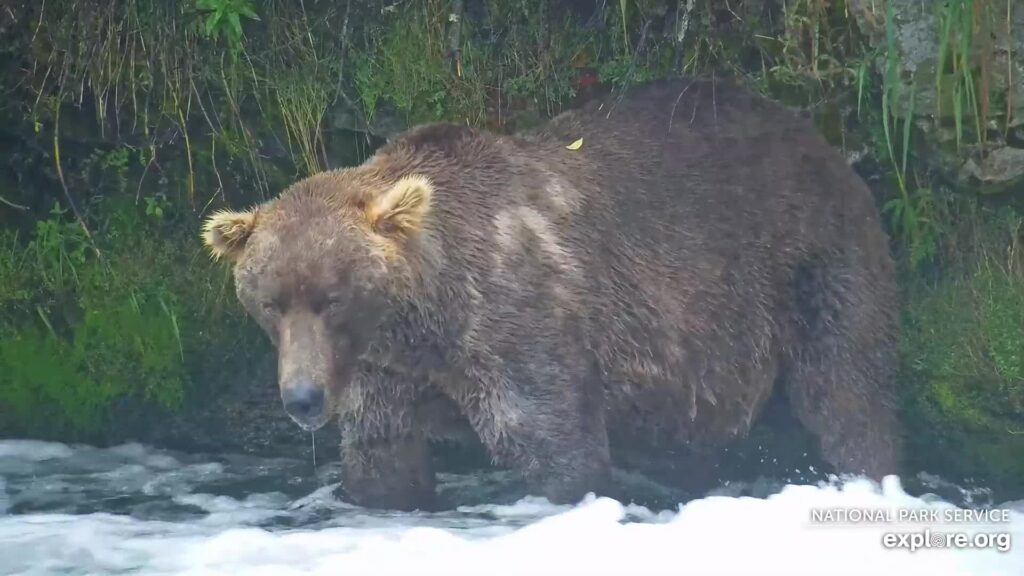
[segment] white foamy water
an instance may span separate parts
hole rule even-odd
[[[1024,568],[1024,501],[995,506],[1007,510],[1007,522],[822,523],[813,521],[812,510],[867,510],[879,513],[913,509],[947,513],[958,508],[934,495],[910,496],[892,476],[880,486],[862,478],[811,485],[789,485],[765,497],[707,496],[666,511],[654,511],[604,498],[587,498],[577,506],[555,506],[542,499],[528,498],[505,504],[473,504],[443,513],[395,513],[360,509],[333,498],[328,480],[335,471],[323,467],[315,478],[308,463],[237,456],[193,456],[154,450],[132,444],[109,449],[25,441],[0,441],[0,574],[234,574],[273,575],[312,574],[442,574],[446,575],[563,574],[667,574],[908,575],[1023,576]],[[999,552],[995,535],[988,549],[887,549],[882,541],[886,532],[924,532],[1007,534],[1012,549]],[[487,478],[443,477],[448,486],[472,486],[485,498],[502,478],[498,473]]]

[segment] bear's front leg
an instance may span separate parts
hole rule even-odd
[[[610,458],[602,395],[600,389],[587,389],[597,382],[584,382],[579,373],[560,365],[549,364],[544,370],[536,357],[511,371],[481,375],[483,397],[467,409],[471,420],[494,459],[519,471],[527,482],[530,493],[548,498],[552,503],[567,504],[576,503],[588,493],[609,494],[611,490]]]
[[[531,494],[540,495],[557,504],[575,504],[589,492],[608,494],[611,489],[609,447],[603,421],[593,410],[586,410],[574,399],[561,398],[557,403],[552,403],[553,398],[520,398],[515,401],[515,422],[494,422],[498,436],[493,449],[499,456],[523,474]]]
[[[558,503],[576,503],[589,492],[608,494],[611,489],[611,467],[606,424],[604,390],[596,359],[583,343],[587,327],[575,310],[575,295],[583,290],[544,257],[545,253],[532,244],[534,237],[524,233],[522,246],[513,243],[503,255],[504,269],[483,293],[474,332],[487,338],[464,337],[457,359],[463,372],[448,384],[454,389],[450,396],[458,401],[495,461],[521,471],[531,493]]]
[[[435,477],[428,440],[417,435],[410,434],[399,438],[344,441],[342,445],[342,488],[349,501],[363,507],[404,510],[433,510],[436,506]]]

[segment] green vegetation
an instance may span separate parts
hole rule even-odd
[[[1024,485],[1024,291],[1019,253],[1021,180],[973,184],[959,176],[970,161],[984,167],[989,152],[1022,135],[1012,121],[1024,95],[1015,94],[1014,39],[1012,0],[953,0],[943,3],[704,0],[533,1],[513,0],[454,1],[118,0],[104,4],[51,0],[16,4],[0,16],[0,396],[0,434],[99,440],[130,435],[130,419],[160,418],[215,401],[230,382],[254,378],[254,360],[268,354],[268,345],[234,301],[229,273],[203,256],[196,234],[202,216],[220,205],[244,206],[270,197],[299,176],[359,161],[388,135],[412,123],[447,120],[506,131],[524,128],[604,90],[681,73],[738,77],[770,97],[808,110],[829,141],[858,161],[873,184],[901,267],[904,336],[901,342],[903,405],[916,468],[977,477],[1020,491]],[[912,22],[931,23],[908,34]]]
[[[904,313],[904,335],[900,347],[904,378],[903,394],[916,466],[939,466],[963,476],[974,476],[998,487],[1011,489],[1024,475],[1024,409],[1024,277],[1018,243],[1024,221],[1014,212],[975,209],[967,217],[982,229],[973,231],[972,248],[986,253],[974,255],[951,270],[941,282],[913,281]],[[991,245],[1010,246],[1004,253],[987,253]]]
[[[194,383],[229,375],[217,371],[233,358],[267,350],[244,334],[253,332],[225,289],[227,276],[194,249],[183,250],[193,239],[178,233],[161,201],[152,199],[142,205],[111,199],[121,205],[96,207],[107,217],[94,228],[95,252],[79,225],[56,207],[46,220],[39,220],[32,241],[23,242],[6,232],[0,255],[0,358],[0,373],[4,374],[4,386],[0,387],[0,408],[6,417],[2,428],[37,437],[98,440],[110,435],[114,417],[134,408],[169,412],[181,408]]]

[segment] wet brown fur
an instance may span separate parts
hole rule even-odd
[[[879,476],[895,471],[900,447],[892,403],[893,268],[871,195],[862,181],[808,123],[782,107],[721,81],[682,79],[635,87],[613,106],[610,102],[563,114],[540,129],[513,138],[448,124],[423,125],[396,138],[360,167],[323,173],[298,182],[260,209],[250,228],[232,239],[239,297],[274,339],[297,309],[321,321],[335,353],[314,371],[341,421],[345,487],[353,499],[366,505],[405,508],[427,505],[434,491],[427,439],[457,433],[458,425],[468,423],[496,460],[524,472],[536,492],[563,502],[608,485],[609,437],[618,445],[715,447],[747,432],[781,376],[796,416],[820,440],[823,454],[837,469]],[[414,211],[392,222],[377,203],[407,176],[416,176],[426,200],[409,197]],[[281,361],[301,366],[315,362],[301,349]],[[581,137],[584,145],[574,152],[565,147]]]

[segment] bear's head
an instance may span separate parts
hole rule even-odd
[[[415,254],[422,255],[433,188],[428,178],[414,175],[391,179],[350,170],[323,173],[298,182],[277,198],[244,212],[222,211],[212,215],[204,222],[202,238],[213,257],[233,262],[236,292],[242,305],[270,337],[279,352],[279,387],[285,410],[300,427],[312,431],[322,426],[341,408],[339,404],[360,357],[364,355],[396,299],[406,297],[415,284],[418,265]]]

